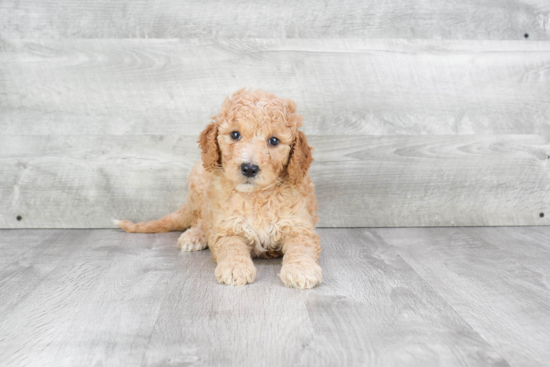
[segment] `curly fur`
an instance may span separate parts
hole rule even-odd
[[[284,255],[280,278],[286,286],[304,289],[313,287],[322,281],[322,272],[317,260],[321,250],[319,238],[315,232],[317,204],[313,184],[308,172],[313,159],[305,134],[297,129],[302,126],[302,117],[296,114],[296,104],[291,100],[279,98],[270,93],[241,89],[225,100],[220,111],[201,134],[198,142],[202,151],[201,160],[193,167],[188,180],[189,188],[186,203],[177,211],[158,220],[135,224],[129,221],[117,221],[118,225],[128,232],[163,232],[187,229],[177,241],[183,251],[196,251],[209,247],[217,264],[214,277],[221,283],[231,285],[242,285],[253,282],[257,273],[251,257],[274,257]],[[250,163],[259,166],[260,170],[257,176],[249,179],[242,174],[240,168],[243,163]],[[281,143],[276,146],[268,145],[270,137],[277,137]],[[234,140],[231,136],[232,131],[239,131],[242,139]]]

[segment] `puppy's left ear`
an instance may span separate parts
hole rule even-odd
[[[312,148],[308,144],[307,139],[304,133],[300,131],[297,131],[295,140],[290,153],[289,163],[287,169],[289,180],[293,185],[301,183],[308,171],[313,160],[312,153]]]
[[[207,171],[211,171],[221,166],[221,154],[219,146],[217,141],[218,133],[218,127],[216,122],[212,122],[205,128],[201,134],[198,142],[202,151],[201,155],[204,167]]]

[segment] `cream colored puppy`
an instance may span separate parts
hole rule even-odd
[[[251,257],[271,257],[284,256],[280,277],[286,286],[304,289],[313,287],[322,281],[322,271],[317,261],[321,251],[319,237],[315,232],[317,204],[312,181],[308,173],[312,158],[311,149],[303,132],[297,130],[302,124],[302,117],[296,114],[296,106],[293,101],[278,98],[273,94],[242,89],[238,91],[224,101],[221,111],[200,135],[199,143],[202,150],[202,160],[195,165],[189,176],[187,201],[179,210],[158,220],[135,224],[129,221],[117,221],[118,225],[128,232],[161,232],[186,230],[177,241],[183,251],[197,251],[209,247],[217,264],[215,276],[220,283],[231,285],[243,285],[254,281],[257,272]]]

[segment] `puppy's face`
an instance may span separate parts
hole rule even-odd
[[[203,132],[199,141],[201,145],[203,162],[207,170],[222,169],[226,178],[232,182],[236,190],[243,192],[252,192],[270,187],[284,180],[288,180],[295,184],[301,181],[306,174],[312,160],[311,151],[304,134],[297,129],[301,124],[301,116],[295,114],[295,103],[289,100],[284,100],[268,93],[240,90],[224,102],[221,113],[214,117],[214,121]]]
[[[226,178],[234,182],[237,191],[248,192],[267,187],[275,183],[288,163],[293,136],[291,128],[285,126],[284,122],[264,116],[263,122],[257,119],[262,112],[260,107],[254,108],[244,108],[236,114],[235,118],[221,123],[218,132],[218,142],[222,156],[222,163]]]

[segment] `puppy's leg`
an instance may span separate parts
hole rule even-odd
[[[197,225],[188,229],[179,237],[178,241],[178,245],[182,251],[199,251],[205,249],[207,246],[207,240],[204,233],[199,223]]]
[[[210,246],[212,250],[215,260],[218,264],[215,271],[215,276],[219,283],[230,285],[243,285],[254,282],[256,274],[256,269],[251,259],[250,248],[247,244],[244,238],[236,236],[220,237]]]
[[[307,289],[312,288],[322,281],[322,270],[317,261],[319,257],[321,249],[318,236],[314,233],[308,236],[302,235],[290,236],[284,239],[283,246],[284,257],[283,258],[283,265],[280,273],[280,277],[284,285],[288,287],[292,287],[300,289]]]

